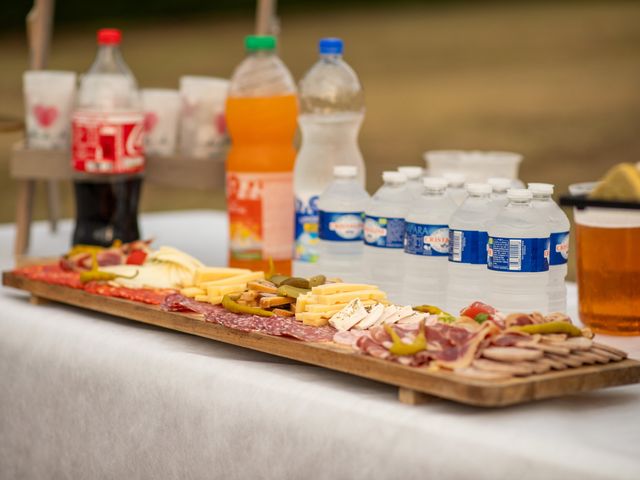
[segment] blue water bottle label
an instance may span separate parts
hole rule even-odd
[[[363,212],[327,212],[320,210],[319,215],[319,236],[320,240],[347,242],[362,241],[363,237]]]
[[[382,248],[395,248],[400,249],[404,247],[405,222],[403,218],[391,218],[366,215],[364,223],[364,241],[366,245]]]
[[[550,252],[549,261],[550,265],[559,265],[566,264],[568,260],[569,250],[569,241],[570,235],[568,231],[566,232],[562,232],[552,233],[550,237]]]
[[[473,264],[481,264],[483,265],[487,263],[487,244],[488,236],[487,232],[467,230],[450,230],[449,261],[458,263]]]
[[[488,237],[488,250],[487,265],[489,269],[499,271],[530,272],[539,272],[548,271],[549,267],[549,238],[516,238]]]
[[[311,196],[308,200],[302,199],[296,196],[295,201],[295,259],[301,261],[313,263],[317,261],[318,255],[317,247],[318,241],[318,224],[319,218],[317,204],[318,196]]]
[[[425,256],[448,256],[449,252],[449,230],[447,225],[430,225],[405,222],[405,242],[404,251],[409,254]]]

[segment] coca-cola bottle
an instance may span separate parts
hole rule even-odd
[[[73,236],[73,243],[109,246],[116,240],[127,242],[139,239],[137,215],[144,165],[143,137],[144,119],[136,81],[120,53],[121,32],[116,29],[102,29],[97,32],[98,51],[95,61],[87,73],[81,77],[77,107],[72,120],[72,159],[76,205],[76,224]]]

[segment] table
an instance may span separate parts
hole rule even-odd
[[[497,410],[478,409],[440,400],[416,407],[398,403],[394,387],[178,333],[171,332],[57,304],[30,306],[24,293],[2,288],[0,296],[0,478],[226,478],[342,478],[565,479],[640,478],[640,384]],[[226,219],[222,212],[192,211],[144,215],[142,222],[143,235],[156,237],[156,245],[169,244],[184,249],[209,264],[223,264],[226,254]],[[56,255],[68,247],[71,223],[63,220],[58,233],[51,237],[44,222],[35,224],[32,246],[37,255]],[[0,267],[11,268],[13,226],[0,226]],[[600,338],[640,356],[640,339]],[[576,310],[576,289],[570,285],[571,309]]]

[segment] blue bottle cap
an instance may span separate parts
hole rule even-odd
[[[338,38],[322,38],[319,42],[319,50],[320,54],[336,54],[340,55],[343,51],[343,41]]]

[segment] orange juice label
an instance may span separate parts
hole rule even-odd
[[[282,260],[290,259],[292,255],[293,223],[294,217],[293,184],[293,176],[291,172],[273,173],[259,173],[227,172],[226,181],[230,236],[230,253],[233,260],[261,260],[265,259]]]

